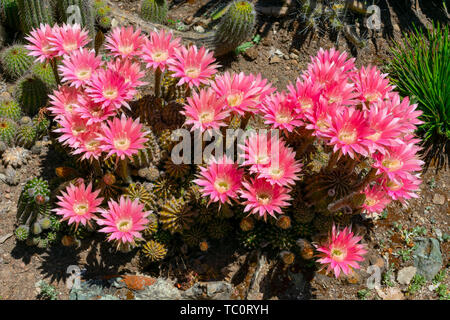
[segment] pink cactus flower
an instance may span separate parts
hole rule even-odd
[[[103,122],[108,119],[116,115],[117,111],[113,105],[110,105],[106,107],[99,103],[95,103],[89,96],[83,95],[79,95],[79,102],[75,110],[76,112],[81,118],[86,120],[87,125],[90,125]]]
[[[274,129],[278,129],[283,130],[288,132],[292,132],[296,127],[303,125],[300,114],[296,112],[295,104],[288,100],[286,94],[283,92],[279,93],[276,93],[266,98],[263,104],[262,113],[265,120],[265,124],[271,125]]]
[[[72,148],[77,148],[80,143],[79,136],[89,130],[89,126],[87,124],[87,120],[82,118],[78,114],[69,115],[65,115],[55,119],[59,126],[53,131],[62,134],[58,138],[59,142]]]
[[[273,185],[264,179],[250,179],[250,182],[243,182],[243,188],[240,192],[242,198],[247,199],[242,203],[245,205],[244,212],[249,212],[265,219],[267,219],[267,214],[275,218],[275,213],[282,214],[282,208],[291,205],[287,201],[291,200],[291,196],[289,194],[290,189],[275,184]]]
[[[213,158],[206,167],[202,167],[197,179],[192,182],[200,186],[203,196],[210,196],[210,202],[231,203],[231,199],[235,199],[238,197],[237,193],[241,186],[241,182],[243,174],[243,169],[239,169],[237,165],[232,160],[225,157],[217,160]]]
[[[145,211],[144,205],[139,203],[139,198],[132,201],[128,197],[121,196],[118,203],[111,199],[108,203],[108,209],[101,212],[102,218],[97,218],[97,222],[100,226],[104,226],[98,231],[109,234],[108,241],[117,241],[118,244],[135,244],[135,239],[142,239],[141,231],[145,229],[149,221],[146,217],[152,212],[150,211]]]
[[[332,120],[336,115],[336,109],[334,105],[330,105],[323,99],[319,99],[314,105],[311,111],[304,113],[307,120],[305,128],[312,131],[312,135],[322,138],[329,136],[329,132],[331,128],[332,124]]]
[[[241,164],[245,166],[250,166],[249,170],[253,173],[257,173],[262,172],[262,168],[269,165],[272,160],[273,155],[279,155],[282,148],[286,148],[284,140],[279,139],[278,135],[267,134],[267,132],[261,131],[263,132],[254,133],[249,136],[246,140],[244,145],[238,145],[244,152],[244,160]]]
[[[335,63],[336,67],[341,68],[343,72],[353,71],[355,67],[354,62],[355,62],[355,58],[348,59],[348,54],[345,52],[340,52],[334,48],[327,50],[320,48],[316,56],[311,58],[312,61],[323,64],[328,63]]]
[[[90,40],[88,36],[88,32],[84,29],[81,29],[81,25],[77,24],[72,25],[64,24],[60,27],[56,26],[53,29],[53,37],[50,38],[50,43],[52,44],[56,51],[57,56],[62,56],[68,54],[81,48],[85,46]]]
[[[142,60],[147,63],[146,68],[153,68],[155,71],[158,67],[162,71],[164,71],[168,65],[168,60],[174,57],[175,50],[180,48],[180,44],[181,42],[180,38],[172,39],[172,33],[166,32],[163,28],[158,33],[154,32],[150,33],[150,39],[146,39],[145,43],[143,47],[143,51]]]
[[[383,187],[379,185],[375,185],[371,187],[367,186],[362,192],[366,198],[364,203],[362,206],[365,217],[370,218],[377,218],[391,201],[392,201],[387,194]]]
[[[315,103],[317,103],[319,99],[321,93],[321,89],[319,84],[313,82],[309,79],[303,81],[299,78],[297,78],[295,86],[291,84],[287,85],[288,91],[288,97],[295,105],[295,109],[298,114],[302,116],[302,119],[306,119],[306,114],[310,114],[313,112]]]
[[[359,71],[354,74],[353,80],[355,84],[355,90],[359,93],[361,101],[368,103],[372,103],[383,100],[388,97],[388,93],[394,88],[388,84],[390,80],[386,79],[387,74],[382,74],[374,65],[373,67],[369,66],[366,68],[363,66]]]
[[[47,24],[41,24],[40,27],[31,31],[29,36],[24,38],[32,44],[24,46],[30,51],[29,55],[36,57],[36,61],[43,63],[44,62],[52,59],[56,56],[57,52],[51,42],[54,32],[52,28]]]
[[[412,175],[406,178],[402,177],[397,177],[393,179],[385,178],[380,179],[378,182],[382,184],[385,189],[386,193],[394,200],[398,200],[403,203],[407,200],[413,198],[418,198],[417,192],[422,181],[420,179],[417,175]]]
[[[140,80],[145,76],[145,72],[140,69],[140,63],[133,63],[129,60],[122,60],[116,59],[115,61],[108,64],[108,68],[116,72],[122,76],[125,80],[125,84],[129,85],[127,100],[131,100],[135,96],[137,92],[135,88],[146,85],[147,83]]]
[[[52,210],[58,215],[62,215],[62,221],[68,221],[68,224],[75,224],[77,228],[80,223],[83,225],[89,224],[92,219],[96,217],[95,214],[100,212],[101,210],[100,206],[104,198],[98,197],[100,190],[92,191],[92,185],[91,183],[86,187],[84,183],[76,186],[71,183],[66,189],[65,192],[61,191],[62,196],[57,196],[58,201],[57,204],[58,207]]]
[[[357,243],[363,238],[359,236],[354,236],[353,232],[347,227],[338,232],[336,228],[333,224],[331,236],[327,243],[323,245],[315,245],[319,252],[318,257],[321,257],[317,261],[327,267],[327,272],[333,271],[336,278],[338,278],[342,271],[346,275],[350,274],[353,269],[360,269],[359,262],[364,260],[363,255],[367,253],[365,245]]]
[[[187,97],[187,103],[184,107],[184,110],[180,112],[186,116],[186,120],[185,125],[192,125],[191,131],[198,130],[204,131],[210,129],[216,129],[226,125],[225,121],[229,116],[229,111],[224,108],[224,103],[223,99],[219,99],[211,88],[206,89],[201,89],[198,93],[194,91],[192,97]]]
[[[141,33],[141,29],[134,30],[132,26],[127,27],[129,28],[121,27],[117,27],[112,30],[109,36],[106,37],[105,42],[106,43],[105,47],[110,50],[111,54],[115,57],[120,57],[124,59],[131,58],[136,56],[140,56],[142,51],[142,47],[145,41],[145,37]]]
[[[174,72],[173,76],[180,79],[177,85],[182,86],[185,82],[190,88],[197,87],[201,84],[208,84],[210,77],[215,74],[219,65],[214,63],[213,53],[203,47],[199,49],[194,45],[187,49],[183,46],[175,51],[175,58],[169,59],[169,70]]]
[[[142,124],[139,123],[139,119],[134,120],[130,118],[127,118],[123,113],[121,118],[115,118],[104,123],[102,125],[103,136],[98,138],[102,143],[101,147],[104,152],[108,152],[107,157],[109,157],[114,154],[119,158],[123,160],[127,157],[130,158],[139,152],[139,150],[144,148],[144,143],[149,140],[145,137],[148,132],[142,132]]]
[[[101,130],[96,126],[91,126],[88,132],[83,133],[78,136],[79,143],[78,147],[71,153],[75,155],[81,154],[81,160],[88,160],[92,161],[94,159],[98,160],[102,153],[102,146],[99,140],[99,136],[101,136]]]
[[[53,95],[49,95],[51,107],[47,108],[52,112],[52,114],[56,117],[67,115],[72,115],[79,104],[80,91],[74,87],[62,86],[57,90],[53,90]]]
[[[73,51],[71,54],[64,57],[62,63],[59,67],[59,71],[62,76],[62,81],[68,81],[70,85],[78,88],[86,84],[91,80],[93,75],[102,64],[101,58],[96,56],[94,50],[89,50],[82,48],[77,51]]]

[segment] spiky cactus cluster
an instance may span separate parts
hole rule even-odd
[[[42,136],[46,134],[50,124],[50,120],[45,116],[45,114],[40,113],[32,119],[32,124],[33,126],[36,130],[36,138],[38,139],[42,137]]]
[[[4,142],[7,145],[11,145],[14,143],[17,130],[17,124],[13,120],[6,118],[0,118],[0,141]]]
[[[46,85],[40,78],[33,75],[26,75],[17,82],[14,94],[14,96],[17,101],[21,106],[24,113],[30,116],[36,115],[41,107],[45,106],[48,99],[48,89]]]
[[[180,232],[186,229],[189,229],[193,221],[193,213],[190,208],[186,203],[183,198],[176,198],[174,197],[164,203],[160,212],[160,221],[162,224],[162,228],[171,232],[171,233]]]
[[[74,13],[73,11],[69,11],[69,7],[76,6],[80,9],[81,21],[77,22],[84,28],[87,29],[91,38],[95,38],[95,12],[92,0],[56,0],[56,9],[60,20],[65,23],[71,22],[70,18]]]
[[[21,23],[21,29],[24,34],[28,34],[34,28],[39,28],[40,24],[48,24],[52,26],[54,25],[53,10],[53,5],[51,0],[17,0],[18,7],[19,11],[19,16]]]
[[[32,56],[28,55],[29,51],[22,45],[16,44],[3,49],[0,55],[1,62],[3,70],[8,77],[12,79],[16,79],[24,75],[30,68],[33,63],[34,59]]]
[[[125,192],[125,196],[129,197],[132,200],[138,199],[141,204],[144,204],[146,209],[149,210],[155,210],[157,206],[157,202],[156,195],[148,189],[145,185],[138,183],[132,183],[126,188]]]
[[[164,244],[161,243],[154,240],[150,240],[143,246],[142,251],[142,252],[146,258],[147,258],[152,262],[160,261],[160,260],[164,259],[167,253],[167,249]]]
[[[103,1],[94,1],[94,7],[96,11],[96,20],[98,25],[102,30],[106,31],[110,29],[111,27],[111,19],[110,14],[111,8]]]
[[[30,229],[28,226],[24,225],[21,225],[15,229],[14,234],[17,240],[20,241],[26,241],[28,238],[30,234]]]
[[[0,16],[2,24],[6,27],[11,30],[19,30],[20,28],[20,21],[18,18],[19,12],[18,7],[17,0],[0,0]]]
[[[0,118],[5,118],[10,119],[17,122],[21,119],[22,115],[22,111],[18,103],[13,99],[5,99],[0,102]]]
[[[36,127],[30,124],[26,124],[19,127],[17,133],[17,144],[26,148],[31,148],[34,144],[36,140],[37,136],[37,132]]]
[[[25,185],[19,199],[18,204],[17,213],[16,217],[18,221],[18,223],[27,225],[31,227],[38,221],[49,213],[49,207],[48,203],[50,198],[50,191],[49,186],[47,181],[40,178],[31,178]]]
[[[167,0],[141,0],[141,17],[145,20],[150,22],[159,23],[164,23],[166,20],[168,9]]]
[[[215,55],[223,55],[233,50],[252,35],[255,26],[256,18],[256,13],[253,4],[248,1],[234,1],[229,6],[225,14],[221,19],[215,34],[214,47]]]

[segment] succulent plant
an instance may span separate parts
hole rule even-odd
[[[153,239],[156,241],[166,245],[170,244],[171,241],[173,237],[172,235],[169,231],[163,230],[159,230],[154,234]]]
[[[256,18],[256,13],[253,4],[248,1],[238,0],[232,2],[224,15],[221,19],[217,29],[215,33],[214,46],[215,55],[223,55],[235,49],[252,35],[255,26]]]
[[[141,0],[141,17],[145,20],[150,22],[159,23],[165,23],[168,10],[167,0]]]
[[[145,231],[144,229],[144,233],[146,236],[150,236],[155,234],[158,230],[158,219],[156,215],[152,213],[147,217],[147,218],[149,222],[147,225]]]
[[[15,137],[17,130],[17,125],[13,120],[5,118],[0,118],[0,141],[4,142],[7,145],[11,145],[14,143]]]
[[[222,219],[213,219],[208,225],[207,229],[209,237],[215,239],[221,239],[225,237],[230,232],[232,228],[228,220]]]
[[[40,178],[31,178],[25,185],[23,189],[19,198],[18,204],[17,213],[16,217],[19,223],[31,226],[42,216],[47,215],[49,211],[49,207],[48,202],[50,198],[50,191],[49,186],[47,181]]]
[[[313,228],[311,224],[300,223],[293,225],[293,232],[298,236],[304,238],[310,237],[311,236],[313,232]]]
[[[259,247],[262,243],[264,238],[263,237],[263,233],[264,235],[262,228],[258,227],[255,227],[255,228],[247,232],[241,231],[238,233],[237,238],[240,243],[244,248],[249,249],[255,249]]]
[[[14,94],[15,98],[22,108],[23,112],[28,115],[32,116],[36,115],[41,107],[45,106],[48,99],[48,89],[45,83],[39,78],[31,74],[28,74],[18,80],[15,90]]]
[[[32,66],[31,70],[32,74],[43,81],[46,85],[48,89],[49,90],[55,88],[56,88],[57,83],[52,69],[50,64],[48,63],[36,63]]]
[[[5,118],[13,120],[17,122],[18,121],[22,118],[22,111],[19,105],[15,100],[11,99],[5,99],[0,102],[0,118]]]
[[[19,12],[18,7],[17,0],[0,0],[0,17],[3,25],[4,25],[11,30],[15,31],[20,30],[20,21],[18,18]]]
[[[48,217],[42,217],[38,222],[42,229],[43,230],[47,230],[51,228],[52,226],[52,222],[50,218]]]
[[[17,240],[21,241],[25,241],[28,239],[30,231],[29,227],[25,225],[20,225],[15,229],[14,234]]]
[[[35,142],[37,137],[36,127],[32,125],[21,125],[17,131],[17,144],[26,148],[31,148]]]
[[[193,221],[193,213],[190,208],[185,202],[183,198],[177,198],[173,197],[170,199],[165,201],[159,213],[160,215],[159,219],[162,225],[162,229],[172,232],[170,233],[181,232],[186,229],[189,229]]]
[[[12,147],[10,148],[9,148],[3,153],[2,158],[2,162],[6,168],[7,167],[10,166],[14,168],[20,168],[21,166],[26,164],[30,158],[30,152],[22,147]]]
[[[80,10],[81,18],[80,25],[88,31],[91,39],[95,38],[95,12],[93,2],[90,0],[56,0],[56,5],[58,14],[62,22],[68,22],[70,16],[74,12],[67,12],[68,8],[73,5],[78,7]]]
[[[166,162],[165,167],[167,174],[171,177],[175,179],[185,177],[189,174],[191,167],[189,164],[185,164],[183,163],[179,164],[175,164],[170,158]]]
[[[253,230],[255,226],[255,222],[253,218],[251,217],[244,217],[241,221],[239,226],[242,231],[247,232]]]
[[[315,229],[321,233],[328,233],[331,229],[333,224],[333,220],[332,216],[329,216],[321,214],[317,214],[314,219],[313,222]]]
[[[138,176],[147,180],[148,181],[155,181],[159,179],[160,175],[160,171],[153,165],[151,165],[151,166],[139,169],[138,172]]]
[[[40,111],[37,116],[35,116],[32,120],[33,126],[34,126],[36,130],[36,134],[38,139],[47,133],[50,123],[50,121],[45,114],[42,114]],[[41,111],[43,109],[39,110]]]
[[[129,197],[132,200],[139,199],[140,204],[144,204],[146,209],[148,210],[152,210],[156,209],[157,205],[156,195],[147,189],[143,184],[137,183],[131,183],[125,190],[125,196]]]
[[[52,26],[54,25],[52,2],[51,0],[17,0],[19,14],[19,18],[21,22],[21,29],[24,34],[28,34],[31,30],[35,28],[39,28],[40,24],[48,24]]]
[[[16,44],[3,49],[1,53],[0,52],[0,57],[3,70],[7,76],[11,79],[16,79],[24,75],[30,68],[34,62],[34,58],[28,54],[29,52],[24,45]]]
[[[31,229],[32,234],[37,235],[41,234],[43,230],[42,229],[41,224],[40,226],[39,222],[36,222],[32,224]]]
[[[149,240],[144,246],[143,245],[142,252],[146,258],[147,257],[150,261],[155,262],[164,259],[167,253],[167,249],[163,244],[153,240]]]
[[[154,186],[153,191],[158,197],[164,201],[165,200],[169,198],[174,192],[174,185],[172,181],[168,179],[164,178],[160,178],[156,182]]]
[[[276,226],[284,230],[291,228],[292,224],[291,219],[289,216],[285,215],[282,216],[277,219],[279,220],[276,220]]]
[[[289,250],[295,243],[295,237],[293,232],[292,229],[283,230],[275,226],[269,226],[267,232],[267,239],[272,247],[275,249],[280,250]]]
[[[185,230],[183,233],[183,239],[186,244],[190,247],[198,247],[200,243],[206,236],[206,231],[203,225],[193,225],[189,230]]]
[[[161,150],[159,145],[158,140],[153,133],[150,128],[146,127],[145,126],[145,131],[149,132],[145,137],[149,140],[145,144],[145,148],[140,150],[139,150],[138,154],[135,154],[132,159],[132,165],[137,168],[149,167],[151,165],[158,165],[161,159]]]
[[[102,16],[97,19],[97,22],[100,28],[106,31],[110,29],[111,27],[111,18],[109,16],[105,15],[106,16]]]

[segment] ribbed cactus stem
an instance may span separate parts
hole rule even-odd
[[[59,14],[61,20],[65,23],[79,23],[82,27],[87,29],[91,38],[95,38],[95,11],[93,2],[90,0],[57,0],[57,10]],[[82,20],[78,21],[72,21],[72,18],[77,16],[77,10],[73,11],[67,11],[72,6],[77,6],[79,9],[80,16],[78,17]]]
[[[1,19],[3,24],[7,27],[12,30],[17,31],[20,29],[20,21],[18,18],[18,8],[17,1],[15,0],[0,0],[0,5]]]
[[[28,34],[32,29],[37,28],[42,24],[48,24],[52,26],[54,25],[53,13],[52,8],[52,4],[51,0],[17,0],[19,10],[19,14],[23,33]]]
[[[165,22],[168,10],[167,0],[141,0],[141,17],[145,20],[156,23],[161,23]]]

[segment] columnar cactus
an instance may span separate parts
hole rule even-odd
[[[38,113],[39,109],[45,105],[48,99],[48,89],[45,83],[39,78],[31,74],[28,74],[23,77],[17,82],[16,87],[14,94],[16,100],[21,106],[24,113],[30,116],[34,116]]]
[[[31,227],[34,234],[42,228],[38,222],[42,216],[48,214],[48,202],[50,198],[50,189],[47,181],[40,178],[33,178],[27,182],[19,198],[16,218],[20,224],[23,224]]]
[[[165,22],[168,10],[167,0],[141,0],[141,17],[145,20],[156,23],[161,23]]]
[[[0,0],[0,15],[2,23],[4,26],[12,30],[20,30],[20,21],[18,18],[18,5],[16,0]]]
[[[10,119],[15,121],[19,121],[21,119],[22,115],[22,111],[19,105],[15,100],[11,99],[6,99],[0,102],[0,118],[5,118]]]
[[[73,5],[78,6],[80,10],[81,17],[81,21],[79,22],[82,27],[87,29],[91,38],[95,38],[95,12],[93,2],[90,0],[57,0],[57,8],[58,14],[62,22],[69,23],[70,17],[74,12],[67,12],[68,8]]]
[[[52,6],[52,0],[17,0],[18,7],[19,11],[19,15],[21,23],[21,27],[24,34],[28,34],[33,28],[38,28],[42,24],[48,24],[52,26],[54,22]]]
[[[9,78],[14,79],[18,78],[24,75],[29,69],[33,63],[33,57],[28,54],[28,50],[22,45],[17,44],[6,48],[1,52],[0,56],[2,67],[5,73]]]
[[[256,18],[256,13],[253,4],[247,1],[235,1],[230,4],[228,9],[220,21],[218,28],[215,34],[214,45],[215,55],[219,56],[227,53],[233,50],[252,35],[254,29]]]

